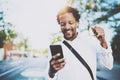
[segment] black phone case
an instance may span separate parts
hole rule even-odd
[[[63,58],[63,54],[62,47],[61,45],[50,45],[50,48],[52,56],[58,53],[60,53],[60,56],[57,58]]]

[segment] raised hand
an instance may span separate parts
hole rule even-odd
[[[104,29],[103,29],[100,27],[94,26],[96,27],[92,27],[92,30],[97,38],[100,42],[102,47],[107,49],[107,44],[105,38],[105,34]]]

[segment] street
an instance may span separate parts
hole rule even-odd
[[[44,57],[45,58],[40,57],[42,58],[29,58],[17,60],[6,61],[0,62],[0,80],[46,80],[46,70],[45,72],[47,65],[47,61],[46,63],[47,59]]]
[[[97,71],[97,74],[98,80],[120,80],[120,65],[116,64],[115,63],[112,70],[103,70]]]
[[[47,80],[46,78],[47,74],[47,70],[46,72],[47,66],[47,58],[45,57],[41,57],[37,58],[25,58],[17,60],[1,61],[0,64],[0,80]],[[115,63],[113,69],[109,71],[105,70],[103,70],[97,71],[97,80],[120,80],[120,65],[117,65]]]

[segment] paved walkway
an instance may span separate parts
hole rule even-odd
[[[120,80],[120,65],[118,65],[114,64],[113,69],[109,71],[107,70],[102,70],[97,72],[97,75],[99,79],[97,80]]]

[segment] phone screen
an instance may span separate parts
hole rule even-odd
[[[62,58],[63,58],[63,54],[62,47],[61,45],[50,45],[50,48],[52,56],[58,53],[60,53],[60,55],[59,59]]]

